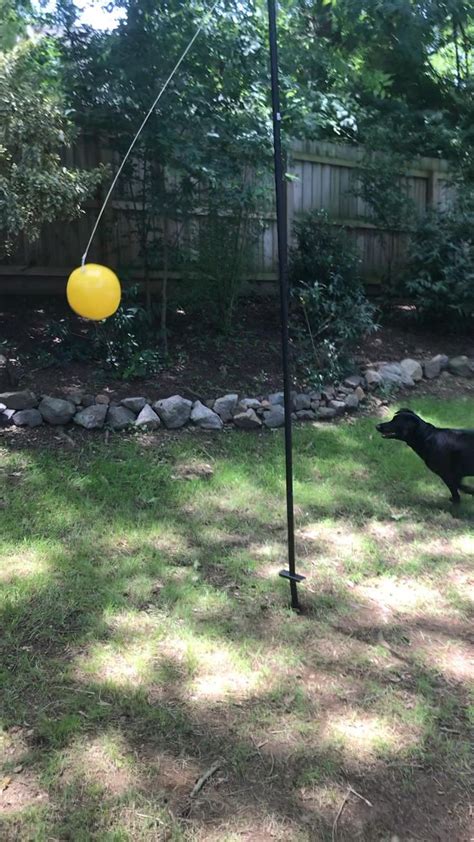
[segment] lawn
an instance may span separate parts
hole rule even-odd
[[[306,425],[294,430],[298,567],[307,577],[299,592],[305,610],[297,616],[288,609],[288,584],[276,574],[286,564],[283,443],[282,432],[167,435],[101,438],[77,436],[76,447],[0,445],[0,630],[1,733],[0,836],[8,840],[253,840],[378,840],[467,842],[469,835],[469,570],[474,549],[474,500],[466,498],[453,517],[447,490],[403,444],[380,440],[372,419],[363,418],[334,426]],[[415,407],[432,422],[472,427],[474,401],[419,399]],[[218,761],[220,765],[194,796],[190,795],[197,780]]]

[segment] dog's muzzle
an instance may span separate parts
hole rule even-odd
[[[381,423],[383,424],[376,425],[376,430],[381,433],[382,437],[387,438],[394,438],[396,437],[396,433],[394,431],[387,429],[385,424]]]

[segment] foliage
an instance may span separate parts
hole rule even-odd
[[[79,327],[70,317],[48,322],[46,348],[56,361],[64,362],[92,360],[101,362],[105,367],[114,371],[118,377],[125,379],[147,376],[156,372],[160,366],[162,358],[153,346],[156,341],[153,335],[145,308],[139,301],[137,287],[124,288],[123,302],[114,316],[100,323],[85,322]]]
[[[306,352],[310,352],[313,377],[330,374],[336,377],[347,362],[350,352],[363,335],[375,329],[374,309],[366,298],[359,272],[359,258],[349,243],[345,232],[332,226],[324,212],[311,212],[304,215],[295,225],[296,246],[291,250],[290,267],[290,279],[293,307],[293,325],[296,335]]]
[[[0,51],[9,50],[13,48],[20,37],[24,37],[27,32],[27,24],[32,21],[33,17],[31,4],[26,0],[0,0]]]
[[[395,234],[408,234],[413,228],[416,218],[416,206],[408,191],[408,183],[406,175],[409,168],[409,161],[402,155],[391,148],[390,138],[387,138],[382,150],[379,146],[384,134],[382,130],[366,144],[360,167],[355,171],[352,192],[364,201],[367,212],[367,219],[376,226],[375,234],[384,257],[384,268],[381,278],[384,304],[390,306],[394,298],[398,296],[400,283],[399,272],[394,266],[399,238],[394,237]]]
[[[245,277],[251,273],[253,250],[261,224],[256,216],[252,190],[247,194],[236,186],[232,195],[218,201],[214,195],[206,219],[198,227],[192,242],[192,249],[183,292],[185,308],[215,330],[226,333],[230,331]]]
[[[36,44],[32,41],[19,44],[10,51],[0,54],[0,229],[3,241],[0,247],[0,256],[11,251],[17,237],[22,233],[30,242],[37,238],[42,224],[57,219],[69,219],[79,216],[84,201],[92,193],[102,176],[101,170],[85,171],[67,168],[61,161],[60,153],[72,140],[72,127],[66,116],[56,68],[57,54],[51,41],[45,39]]]
[[[168,90],[148,122],[118,189],[132,205],[133,224],[140,244],[139,259],[148,277],[153,270],[174,270],[189,239],[191,209],[223,209],[230,216],[246,201],[251,186],[242,187],[249,166],[259,173],[266,167],[269,151],[268,114],[264,81],[266,65],[265,19],[261,10],[232,1],[218,8],[194,44]],[[64,34],[61,40],[63,63],[77,123],[91,131],[108,133],[113,151],[121,157],[162,84],[200,24],[206,9],[200,0],[184,4],[179,0],[123,0],[118,4],[125,15],[114,31],[99,33],[76,23],[73,3],[64,0],[59,7]],[[224,234],[220,224],[219,239],[233,240],[234,225]],[[213,269],[222,274],[222,260],[216,257]],[[202,254],[207,250],[202,242],[197,250]],[[161,307],[166,307],[166,284]]]
[[[424,320],[436,321],[445,323],[450,314],[470,321],[474,316],[474,193],[469,194],[461,194],[458,200],[446,210],[439,211],[433,210],[420,220],[412,238],[410,257],[407,273],[406,289],[414,298],[419,316]]]
[[[472,53],[474,41],[474,15],[472,3],[467,0],[431,0],[425,4],[405,0],[313,0],[307,4],[289,4],[284,25],[288,34],[282,44],[282,60],[285,71],[284,83],[290,95],[289,109],[293,124],[292,129],[303,136],[335,136],[372,145],[382,126],[386,138],[377,145],[381,149],[389,148],[408,157],[418,154],[444,156],[458,163],[467,162],[473,144],[472,119]]]
[[[406,178],[408,163],[404,157],[396,153],[388,151],[384,154],[376,150],[371,150],[370,145],[366,148],[363,161],[358,171],[358,182],[357,193],[363,200],[370,211],[370,218],[380,230],[394,232],[406,232],[412,228],[415,216],[415,206],[413,201],[407,193]]]
[[[412,209],[400,185],[401,163],[421,154],[447,157],[466,183],[474,180],[474,132],[472,54],[474,39],[474,11],[470,0],[430,0],[421,4],[408,0],[310,0],[304,3],[281,3],[279,15],[282,103],[285,135],[363,143],[371,152],[364,164],[361,191],[381,226],[404,231],[412,225]],[[241,200],[241,188],[247,168],[254,168],[257,177],[270,166],[269,86],[266,12],[263,4],[228,0],[215,9],[152,117],[117,188],[131,205],[132,224],[140,244],[136,258],[144,268],[147,283],[156,269],[163,272],[162,331],[166,331],[167,277],[182,257],[189,231],[192,209],[223,208],[231,219]],[[109,137],[114,160],[121,158],[156,93],[210,7],[201,0],[118,0],[110,5],[123,16],[114,29],[102,32],[80,24],[74,0],[59,0],[48,30],[57,34],[27,49],[48,59],[34,60],[27,92],[19,86],[17,114],[28,114],[30,122],[39,124],[36,168],[21,159],[21,179],[16,172],[18,196],[8,188],[8,212],[0,206],[0,224],[35,235],[41,217],[76,215],[93,182],[72,171],[66,175],[58,165],[57,152],[70,137],[70,126],[57,115],[64,115],[62,88],[76,128]],[[225,289],[231,312],[239,282],[234,264],[231,272],[217,249],[212,271],[208,271],[212,230],[219,226],[219,244],[224,230],[213,221],[206,242],[198,242],[195,299],[204,300],[201,281]],[[42,17],[30,7],[29,0],[0,0],[0,11],[8,26],[0,35],[0,46],[8,50],[25,33],[27,20],[42,28]],[[224,238],[235,242],[234,224]],[[148,282],[148,311],[151,315],[151,286]],[[7,149],[6,162],[18,163]],[[46,149],[45,125],[49,130]]]

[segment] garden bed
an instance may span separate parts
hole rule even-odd
[[[278,298],[264,298],[245,302],[231,335],[215,336],[182,314],[176,314],[170,323],[169,357],[152,377],[124,380],[118,379],[113,372],[91,362],[65,361],[59,363],[38,353],[43,346],[47,325],[53,320],[69,319],[79,335],[82,325],[60,302],[48,300],[37,302],[5,299],[0,304],[0,334],[3,341],[19,362],[14,374],[21,378],[21,385],[32,388],[39,394],[60,395],[68,388],[76,388],[92,394],[106,393],[112,402],[133,394],[149,394],[155,400],[178,394],[190,399],[211,399],[230,391],[251,396],[279,391],[282,385],[280,341],[279,308]],[[406,357],[429,358],[439,353],[450,355],[464,354],[474,357],[474,340],[471,334],[461,335],[457,332],[441,335],[436,331],[423,330],[417,325],[410,310],[399,307],[377,333],[367,338],[355,351],[356,364],[366,365],[382,360],[400,360]],[[294,388],[301,391],[308,387],[307,377],[294,351],[292,363]],[[459,384],[435,381],[422,387],[427,393],[459,394]],[[0,385],[1,392],[17,384],[4,380]]]

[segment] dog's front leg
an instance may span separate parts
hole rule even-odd
[[[461,501],[458,488],[459,488],[459,482],[451,477],[448,478],[443,475],[441,478],[448,488],[451,494],[451,501],[453,505],[458,505]]]

